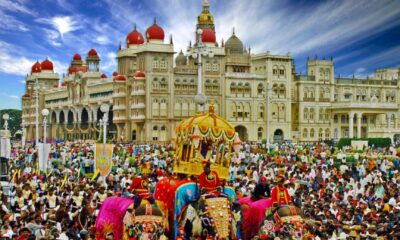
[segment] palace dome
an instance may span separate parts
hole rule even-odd
[[[154,24],[151,26],[146,30],[146,34],[147,40],[153,40],[151,39],[158,40],[164,40],[165,34],[164,36],[164,31],[158,24],[157,26],[156,20],[154,20]]]
[[[136,29],[136,25],[134,29],[134,30],[127,35],[126,40],[126,44],[128,48],[130,44],[139,45],[137,44],[142,44],[144,43],[144,39],[142,34],[138,31]]]
[[[231,37],[226,41],[225,46],[225,52],[228,54],[243,54],[244,52],[244,47],[242,41],[236,36],[234,30],[233,33]]]
[[[81,55],[77,53],[73,56],[73,60],[81,61],[82,59]]]
[[[116,77],[114,76],[118,76],[118,73],[117,72],[113,72],[112,75],[112,76]]]
[[[53,64],[50,60],[46,59],[41,63],[41,69],[44,70],[49,70],[53,71],[53,68],[54,70]]]
[[[142,71],[138,71],[134,74],[134,78],[145,78],[145,73],[141,72]]]
[[[103,73],[101,76],[101,78],[107,78],[106,74]]]
[[[178,55],[175,60],[176,66],[182,66],[187,65],[187,59],[185,55],[183,54],[182,49]]]
[[[208,28],[203,28],[202,31],[202,42],[207,43],[215,43],[216,41],[216,37],[215,33],[212,29]]]
[[[116,81],[126,81],[126,77],[123,75],[118,75],[120,76],[115,76],[114,79]]]
[[[63,87],[67,85],[67,83],[66,82],[62,82],[61,85]]]
[[[97,51],[96,50],[92,48],[93,49],[90,49],[89,53],[88,51],[88,56],[98,56]]]
[[[40,73],[41,71],[41,65],[38,60],[32,67],[31,69],[31,73]]]

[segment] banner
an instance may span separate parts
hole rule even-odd
[[[11,154],[11,147],[10,138],[1,137],[0,148],[0,157],[6,158],[9,159]]]
[[[95,169],[99,171],[100,175],[103,177],[109,174],[112,168],[113,163],[112,160],[113,149],[112,144],[110,144],[96,143],[95,160]]]
[[[51,144],[47,142],[45,146],[43,143],[38,143],[38,152],[39,166],[40,170],[44,172],[47,170],[48,166],[48,160],[51,147]]]

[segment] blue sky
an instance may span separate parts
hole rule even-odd
[[[124,44],[126,35],[130,32],[135,23],[143,34],[155,17],[166,33],[166,41],[172,34],[176,52],[186,48],[189,41],[193,39],[197,15],[201,12],[202,0],[85,0],[0,0],[0,14],[2,22],[0,26],[0,89],[0,109],[9,108],[20,108],[20,98],[24,93],[24,78],[30,71],[31,66],[37,59],[41,61],[48,57],[55,65],[55,70],[61,74],[65,73],[74,53],[80,53],[84,59],[91,47],[97,50],[101,58],[101,70],[110,75],[116,68],[115,56],[120,41]],[[285,54],[290,51],[295,59],[297,72],[305,72],[306,56],[328,57],[333,56],[335,64],[335,73],[344,76],[354,75],[361,77],[371,75],[375,68],[400,66],[400,1],[378,0],[306,1],[290,0],[210,0],[211,10],[215,19],[218,42],[223,38],[228,40],[234,26],[237,36],[255,53],[270,51],[274,54]]]

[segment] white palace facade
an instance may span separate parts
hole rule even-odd
[[[307,59],[307,75],[296,75],[294,61],[290,53],[286,55],[274,55],[269,52],[253,54],[243,44],[234,31],[227,41],[217,42],[213,17],[209,9],[208,1],[205,1],[195,29],[202,28],[202,42],[214,52],[214,58],[203,57],[203,88],[209,102],[214,104],[218,113],[233,123],[242,140],[257,142],[269,138],[272,142],[290,139],[296,142],[306,142],[336,139],[347,137],[393,137],[400,133],[399,122],[399,69],[380,69],[375,71],[375,76],[366,79],[335,77],[333,59]],[[162,28],[154,21],[143,36],[136,28],[126,36],[126,48],[119,47],[117,58],[117,70],[110,77],[100,72],[100,59],[96,50],[91,49],[84,60],[78,53],[74,55],[67,73],[60,80],[58,74],[54,72],[52,63],[49,59],[33,64],[31,73],[26,77],[26,92],[22,98],[22,117],[27,139],[34,139],[36,122],[36,92],[38,96],[39,112],[46,107],[50,112],[47,126],[49,139],[97,139],[100,131],[99,121],[103,114],[100,110],[100,105],[106,103],[110,105],[108,128],[109,137],[122,142],[166,142],[173,136],[175,126],[183,119],[194,115],[197,110],[194,98],[197,92],[197,78],[198,68],[196,60],[181,51],[174,59],[174,47],[172,38],[166,39]],[[196,42],[188,47],[189,52],[195,48]],[[42,123],[39,132],[42,138]],[[37,82],[38,92],[34,91]],[[39,123],[43,120],[40,115]]]

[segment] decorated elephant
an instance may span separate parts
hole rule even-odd
[[[255,239],[274,239],[276,236],[280,239],[300,239],[304,237],[306,233],[305,228],[304,220],[302,216],[302,212],[299,208],[292,206],[288,205],[280,206],[273,210],[270,208],[266,211],[264,220],[261,225],[260,230]]]
[[[192,237],[203,239],[238,239],[240,235],[239,232],[241,221],[240,206],[232,204],[232,203],[227,195],[221,193],[220,195],[208,194],[202,195],[199,200],[191,202],[183,211],[178,220],[179,223],[177,239],[189,239]]]
[[[101,240],[112,236],[112,239],[120,240],[131,239],[138,240],[147,239],[152,240],[165,238],[164,234],[165,228],[165,218],[164,216],[158,207],[153,206],[146,201],[141,201],[141,204],[135,210],[135,203],[134,199],[114,196],[108,198],[103,202],[96,220],[96,239]]]

